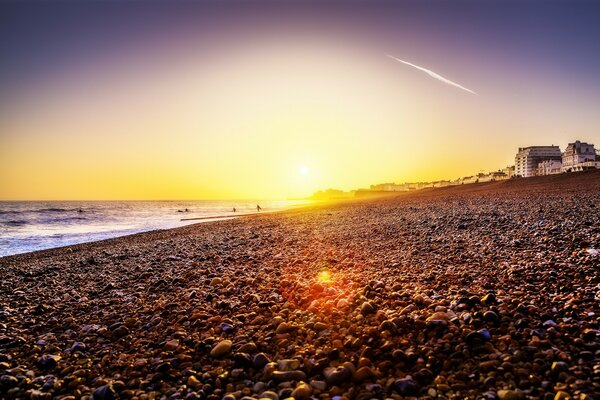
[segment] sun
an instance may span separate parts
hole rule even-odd
[[[303,176],[307,176],[309,174],[309,170],[307,166],[301,166],[299,170],[300,175]]]

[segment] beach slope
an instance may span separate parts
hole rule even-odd
[[[600,272],[600,171],[587,172],[429,190],[376,199],[345,202],[247,218],[194,225],[0,259],[0,397],[6,398],[185,399],[296,398],[436,398],[538,399],[597,398],[600,393]]]

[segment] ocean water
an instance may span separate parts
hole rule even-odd
[[[293,201],[272,201],[248,202],[232,201],[58,201],[40,202],[36,201],[14,202],[0,202],[0,257],[10,255],[94,241],[147,231],[172,228],[197,223],[203,221],[181,221],[182,218],[215,217],[227,217],[256,212],[256,205],[260,204],[264,212],[276,211],[306,205],[309,201],[295,200]],[[233,213],[233,206],[238,210]]]

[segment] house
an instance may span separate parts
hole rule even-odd
[[[541,176],[548,175],[557,174],[561,173],[562,169],[562,163],[557,160],[546,160],[539,163],[538,166],[536,175]]]

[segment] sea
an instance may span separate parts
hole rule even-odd
[[[0,201],[0,257],[112,238],[141,232],[179,227],[191,224],[235,217],[244,214],[257,212],[256,206],[260,204],[261,212],[271,212],[304,206],[311,203],[307,200],[284,200],[280,201],[14,201]],[[201,220],[182,220],[190,218],[205,218]]]

